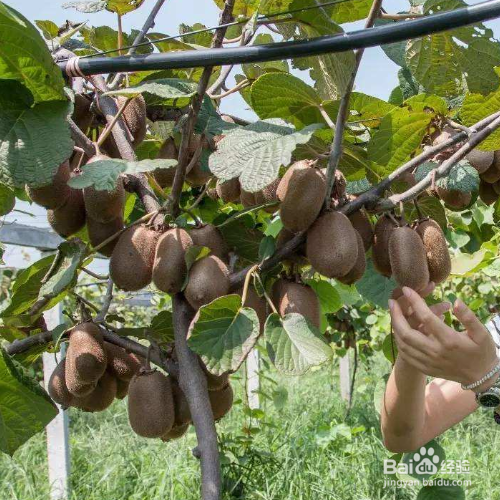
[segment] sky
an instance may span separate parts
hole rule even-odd
[[[3,0],[20,12],[31,21],[40,20],[53,20],[58,26],[69,20],[76,22],[87,21],[90,26],[107,25],[117,30],[117,15],[105,11],[94,14],[84,14],[72,9],[63,9],[62,4],[70,0]],[[183,23],[191,25],[198,22],[210,27],[217,24],[219,11],[213,0],[167,0],[157,17],[155,31],[167,34],[177,34],[179,24]],[[397,66],[387,58],[379,47],[366,49],[357,77],[355,89],[360,92],[386,99],[397,84]],[[8,217],[9,221],[15,220],[20,223],[42,227],[48,227],[44,210],[34,205],[23,204],[22,208],[33,215],[27,215],[15,212]],[[123,27],[126,32],[141,28],[156,0],[146,0],[140,8],[123,17]],[[253,113],[237,93],[223,100],[222,111],[248,119],[254,119]],[[5,258],[6,265],[24,267],[29,264],[33,256],[33,252],[24,252],[18,247],[8,247]],[[408,0],[385,0],[383,6],[388,13],[395,13],[408,10]],[[350,31],[363,28],[363,21],[342,25],[346,31]],[[485,23],[494,30],[496,37],[500,38],[500,20]],[[309,81],[307,74],[302,73],[304,80]],[[480,3],[475,0],[469,1],[470,4]]]

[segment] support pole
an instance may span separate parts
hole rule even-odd
[[[344,357],[340,358],[339,368],[340,382],[340,388],[341,396],[344,401],[350,401],[351,395],[350,365],[350,360],[349,355],[347,352]]]
[[[248,404],[251,409],[260,409],[260,398],[259,394],[260,388],[260,379],[259,375],[260,359],[259,351],[254,348],[249,354],[246,361],[247,384],[246,385]]]

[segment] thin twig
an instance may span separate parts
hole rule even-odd
[[[446,121],[451,127],[462,131],[468,134],[469,135],[471,135],[472,132],[470,128],[467,127],[448,118],[447,117]]]
[[[238,212],[221,223],[216,226],[218,228],[224,227],[224,226],[228,225],[236,220],[249,213],[277,205],[280,202],[276,201],[277,202],[271,202],[259,205],[253,206]]]
[[[335,130],[335,124],[330,117],[327,112],[324,108],[322,104],[320,104],[318,108],[325,121],[329,127],[333,130]]]
[[[110,122],[105,128],[99,137],[97,142],[97,146],[100,147],[104,142],[112,131],[113,128],[122,115],[125,110],[133,98],[127,98],[123,104],[119,108],[117,113]]]
[[[209,94],[210,99],[219,100],[230,95],[243,89],[251,85],[251,83],[248,79],[244,79],[246,80],[243,80],[235,86],[225,92],[221,93],[222,94],[213,95]]]
[[[106,294],[104,298],[102,307],[98,314],[96,315],[95,320],[96,324],[104,321],[108,312],[113,298],[113,294],[114,284],[111,278],[108,279]]]
[[[69,116],[67,120],[69,125],[72,138],[77,146],[83,150],[87,156],[91,157],[96,154],[96,150],[95,145],[81,130]]]
[[[109,275],[101,275],[94,272],[84,267],[82,267],[81,270],[92,277],[93,277],[99,280],[107,280],[109,279]]]
[[[191,211],[198,207],[198,206],[201,202],[207,193],[209,188],[209,183],[207,183],[204,187],[202,191],[198,197],[193,203],[193,204],[186,209],[187,210]]]
[[[248,271],[245,278],[242,294],[242,307],[244,307],[247,297],[250,280],[255,271],[259,268],[259,264],[252,266]]]

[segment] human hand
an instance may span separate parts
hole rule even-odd
[[[448,326],[435,314],[436,306],[431,309],[416,291],[403,287],[403,308],[400,303],[402,297],[397,301],[393,300],[389,303],[394,333],[398,347],[399,354],[405,362],[426,375],[455,381],[467,385],[483,377],[498,361],[494,341],[485,327],[462,301],[457,300],[452,311],[466,330],[461,333]],[[475,390],[480,392],[493,383],[495,379],[491,379]],[[407,318],[402,309],[406,307]]]

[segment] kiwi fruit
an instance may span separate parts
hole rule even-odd
[[[85,384],[90,384],[94,383],[101,378],[106,369],[107,363],[107,358],[102,333],[99,327],[95,324],[91,322],[86,322],[75,326],[69,333],[69,342],[66,357],[66,381],[68,389],[73,393],[73,384],[75,387]]]
[[[245,304],[243,304],[243,307],[248,307],[253,309],[257,314],[259,320],[260,328],[260,333],[263,333],[265,323],[268,315],[267,302],[265,297],[260,297],[251,284],[248,288],[247,293]],[[243,287],[236,291],[238,295],[242,296],[243,292]]]
[[[211,178],[213,174],[209,170],[205,170],[202,166],[200,161],[199,161],[193,165],[191,169],[187,173],[185,178],[187,183],[194,187],[204,186]]]
[[[130,227],[122,233],[117,242],[110,259],[110,276],[118,288],[127,291],[134,291],[139,290],[149,285],[152,279],[152,271],[154,262],[155,250],[159,235],[157,232],[142,225],[136,225]]]
[[[48,209],[54,210],[60,208],[68,200],[71,189],[69,185],[67,184],[70,178],[70,169],[69,162],[65,161],[60,166],[51,183],[43,187],[33,188],[27,187],[27,192],[32,201],[37,204]]]
[[[210,224],[207,224],[200,227],[191,229],[189,233],[191,237],[193,244],[197,246],[203,246],[207,247],[211,250],[211,254],[225,261],[227,260],[228,254],[228,249],[221,233],[216,227]]]
[[[310,287],[306,285],[297,283],[281,278],[274,283],[271,294],[273,302],[277,307],[278,312],[282,316],[291,313],[297,313],[302,315],[318,328],[320,327],[320,305],[319,300],[314,290]]]
[[[216,391],[221,389],[227,385],[229,381],[229,373],[224,373],[220,375],[216,375],[211,373],[206,366],[200,357],[198,358],[199,363],[206,377],[208,391]]]
[[[94,117],[91,108],[92,100],[85,95],[81,94],[75,94],[74,110],[73,111],[72,118],[75,123],[80,129],[84,133],[86,133],[92,124]]]
[[[142,364],[137,356],[129,354],[122,348],[114,344],[108,342],[104,342],[104,347],[107,359],[107,370],[115,376],[118,380],[130,381],[131,378],[138,373],[142,365]]]
[[[174,424],[175,418],[173,393],[170,378],[156,370],[148,370],[135,375],[130,382],[128,397],[128,414],[130,424],[134,432],[140,436],[148,438],[158,438],[163,436],[171,430]]]
[[[192,307],[196,310],[214,300],[229,293],[230,284],[229,277],[229,270],[226,264],[215,255],[210,255],[197,261],[192,267],[189,274],[189,278],[185,293],[186,298]]]
[[[177,381],[172,381],[172,392],[173,394],[175,419],[174,426],[182,426],[191,423],[191,415],[190,411],[189,406],[184,393],[180,387]]]
[[[130,381],[117,378],[116,379],[117,386],[116,393],[116,399],[123,400],[128,394],[129,385]]]
[[[152,277],[154,283],[158,289],[169,294],[177,293],[181,291],[187,274],[187,267],[185,259],[185,253],[193,244],[192,238],[185,229],[176,228],[166,231],[159,239],[156,248]]]
[[[479,197],[485,204],[490,205],[494,204],[498,200],[499,196],[495,188],[496,184],[491,184],[481,180],[479,186]]]
[[[87,396],[83,398],[75,398],[73,405],[87,412],[98,412],[103,411],[111,405],[117,394],[117,379],[110,373],[106,371],[97,382],[95,389]]]
[[[374,239],[372,253],[372,258],[375,269],[381,274],[387,277],[390,277],[392,273],[391,265],[389,255],[389,242],[393,231],[397,226],[395,222],[389,217],[385,215],[381,215],[375,225],[374,232]]]
[[[466,158],[469,162],[478,172],[480,174],[484,173],[488,168],[492,166],[494,159],[494,152],[490,151],[483,151],[476,149],[474,149],[466,155]]]
[[[433,141],[433,145],[437,145],[441,144],[445,142],[454,136],[458,133],[456,130],[449,126],[445,126],[441,132],[437,135]]]
[[[445,236],[441,228],[437,222],[431,219],[429,219],[419,223],[415,229],[422,240],[426,254],[429,273],[429,280],[437,284],[444,282],[450,274],[451,270],[451,261]]]
[[[393,229],[389,243],[389,254],[392,273],[397,284],[401,287],[405,286],[417,291],[422,290],[429,282],[429,270],[427,260],[426,252],[423,241],[417,232],[408,226],[404,226]]]
[[[472,200],[472,194],[468,192],[465,192],[457,190],[449,190],[439,187],[436,188],[439,197],[445,204],[449,208],[455,210],[462,210],[468,207]]]
[[[218,197],[225,203],[236,202],[239,200],[241,191],[240,183],[238,178],[234,178],[224,182],[217,180],[216,190]]]
[[[225,387],[220,390],[216,391],[212,391],[208,393],[209,395],[210,404],[212,409],[214,420],[217,421],[224,417],[230,410],[232,408],[234,395],[231,385],[227,384]]]
[[[307,160],[303,160],[293,164],[286,172],[279,184],[276,193],[278,198],[281,202],[280,211],[281,220],[284,226],[289,230],[293,232],[299,232],[308,229],[318,216],[323,205],[327,189],[325,175],[318,169],[314,168],[314,162]]]
[[[52,373],[48,385],[48,393],[53,400],[64,408],[71,407],[73,400],[73,395],[68,390],[66,384],[65,372],[66,368],[66,361],[64,358],[56,367]]]
[[[180,438],[186,434],[189,428],[189,424],[183,424],[185,425],[181,425],[173,427],[172,428],[172,429],[163,436],[161,438],[162,441],[166,442]]]
[[[277,191],[281,180],[277,179],[261,190],[256,192],[249,192],[241,189],[240,197],[240,201],[245,208],[272,203],[276,204],[262,209],[269,213],[273,213],[277,211],[279,201]]]
[[[331,211],[324,214],[317,219],[307,232],[306,249],[306,253],[311,265],[316,271],[325,276],[331,278],[336,278],[344,276],[352,269],[356,262],[358,257],[357,231],[355,230],[347,216],[339,212]]]
[[[110,191],[104,190],[99,190],[92,186],[84,189],[84,200],[86,212],[89,217],[99,222],[104,223],[110,222],[122,216],[125,202],[125,192],[121,178],[118,178],[116,188]],[[103,155],[96,155],[89,160],[86,164],[90,164],[96,161],[110,159]]]
[[[123,229],[124,224],[122,216],[121,216],[107,223],[102,223],[91,218],[88,215],[86,220],[87,224],[87,229],[90,242],[94,248],[118,232]],[[99,253],[110,258],[118,241],[118,237],[99,250]]]
[[[70,192],[68,198],[62,206],[53,210],[47,210],[47,219],[52,229],[62,237],[67,238],[81,230],[85,226],[86,220],[86,215],[83,198],[83,194],[81,190],[74,189],[70,188]]]
[[[359,232],[357,230],[356,233],[358,250],[358,254],[357,259],[354,265],[350,271],[345,275],[341,277],[337,278],[341,283],[345,284],[350,285],[360,280],[364,274],[366,267],[366,260],[364,242]]]
[[[156,181],[162,188],[171,187],[174,179],[176,170],[176,166],[168,168],[161,168],[155,169],[152,173]],[[175,144],[174,139],[170,137],[165,140],[162,145],[159,152],[158,157],[160,159],[173,159],[177,160],[178,156],[178,150]]]
[[[368,216],[364,210],[359,210],[348,216],[350,221],[353,226],[361,236],[363,242],[364,252],[367,252],[371,247],[373,243],[374,237],[374,231],[372,225]]]

